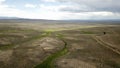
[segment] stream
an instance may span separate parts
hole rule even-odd
[[[64,42],[64,48],[59,51],[58,51],[55,53],[47,57],[46,60],[45,60],[40,64],[37,65],[33,68],[54,68],[54,64],[53,61],[61,56],[65,55],[65,53],[66,55],[68,51],[66,45],[67,47],[67,42],[65,42],[62,38],[58,37]]]

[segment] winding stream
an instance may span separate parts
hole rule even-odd
[[[66,54],[67,54],[68,51],[66,45],[67,47],[67,42],[65,42],[62,38],[58,37],[59,38],[64,42],[64,48],[61,50],[47,57],[47,59],[40,64],[37,65],[33,68],[54,68],[54,64],[53,61],[57,58]]]

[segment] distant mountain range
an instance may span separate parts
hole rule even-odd
[[[5,22],[3,23],[8,22],[21,23],[34,23],[32,22],[37,23],[41,22],[48,23],[65,23],[63,22],[68,23],[114,23],[112,22],[116,23],[120,23],[120,19],[114,19],[100,20],[53,20],[39,19],[30,19],[26,18],[12,17],[0,17],[0,22]]]
[[[23,18],[13,17],[0,17],[0,19],[21,19]]]

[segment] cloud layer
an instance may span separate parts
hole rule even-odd
[[[96,12],[102,11],[115,12],[120,12],[120,3],[119,5],[120,1],[120,0],[56,0],[60,2],[71,3],[71,5],[75,7],[76,8],[76,7],[79,9],[74,9],[73,7],[68,7],[70,6],[63,8],[63,11],[71,11],[74,12],[72,11],[77,12],[82,12],[86,11],[84,12],[89,11],[87,12],[98,11]],[[69,8],[68,10],[64,10],[68,8]]]
[[[120,0],[38,0],[40,1],[34,0],[34,4],[32,1],[33,0],[27,1],[22,0],[18,2],[17,1],[15,2],[19,4],[9,4],[5,3],[11,0],[0,0],[0,16],[19,17],[27,18],[48,19],[60,20],[61,19],[120,19]],[[12,3],[12,0],[11,1]],[[19,3],[20,2],[22,3]]]

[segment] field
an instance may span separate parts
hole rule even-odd
[[[0,22],[0,68],[120,68],[120,24],[116,24],[112,23],[113,24],[106,23],[108,24],[98,23],[43,23],[45,22],[39,23],[27,23],[17,23],[13,22],[13,23],[8,21],[7,23]]]

